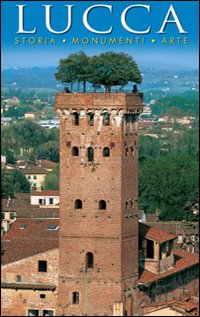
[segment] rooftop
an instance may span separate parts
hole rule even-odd
[[[143,271],[141,275],[139,280],[139,284],[143,284],[156,281],[157,280],[164,278],[178,272],[188,268],[199,263],[199,258],[198,254],[191,253],[181,250],[176,249],[174,250],[175,262],[175,266],[171,269],[168,270],[162,273],[156,274],[146,270]]]
[[[3,246],[4,252],[2,256],[2,263],[3,265],[17,261],[27,257],[35,255],[39,253],[46,252],[53,249],[58,248],[58,241],[59,223],[58,219],[25,219],[16,219],[14,223],[11,226],[9,231],[4,234],[3,239]]]
[[[39,191],[33,191],[31,192],[31,196],[59,196],[59,190],[43,190]]]
[[[47,174],[48,172],[45,168],[37,166],[29,166],[31,167],[26,167],[22,169],[21,170],[22,173],[25,174]]]
[[[161,244],[168,241],[176,239],[176,236],[165,231],[155,227],[151,227],[145,224],[141,223],[140,224],[140,231],[145,238],[151,240],[158,242],[160,244]]]

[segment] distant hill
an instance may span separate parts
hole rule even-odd
[[[190,71],[161,70],[150,68],[144,68],[140,67],[143,76],[143,80],[142,84],[138,86],[140,91],[153,91],[157,90],[175,92],[184,92],[190,90],[194,90],[198,91],[199,86],[198,77],[198,70]],[[54,75],[56,71],[56,67],[48,67],[44,68],[36,67],[31,68],[14,68],[10,69],[2,70],[2,88],[33,88],[46,88],[58,90],[62,90],[64,85],[59,82],[55,79]],[[124,91],[131,91],[132,87],[131,83],[124,88]],[[87,90],[90,91],[92,85],[88,84]],[[74,88],[76,91],[77,86],[74,84]]]

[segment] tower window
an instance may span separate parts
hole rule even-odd
[[[106,126],[110,125],[110,116],[108,112],[105,112],[103,115],[103,125]]]
[[[82,209],[82,201],[79,199],[78,198],[75,202],[75,207],[74,205],[75,209]]]
[[[94,124],[94,113],[89,113],[88,116],[88,122],[90,126],[93,126]]]
[[[40,294],[40,298],[42,299],[46,298],[46,295],[44,294]]]
[[[38,261],[38,271],[41,272],[47,272],[47,261],[40,260],[42,261]]]
[[[106,201],[104,200],[100,200],[99,203],[99,210],[106,210]]]
[[[16,277],[16,282],[21,282],[21,277],[22,276],[18,275]]]
[[[72,295],[72,304],[79,304],[79,292],[73,292]]]
[[[78,124],[79,126],[79,115],[76,111],[74,114],[73,112],[73,124],[77,126]]]
[[[94,149],[91,147],[90,147],[86,150],[88,151],[87,155],[88,153],[88,160],[89,162],[93,162],[94,160]]]
[[[110,149],[107,147],[106,146],[103,150],[103,157],[109,157],[110,155]]]
[[[89,251],[86,255],[86,269],[92,269],[93,267],[94,257],[92,253],[90,252]]]
[[[72,150],[72,156],[78,156],[79,155],[79,151],[78,147],[73,147]]]

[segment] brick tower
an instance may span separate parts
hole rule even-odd
[[[73,316],[100,316],[127,315],[131,316],[136,312],[137,294],[135,287],[138,277],[138,150],[137,118],[142,109],[142,94],[108,93],[82,93],[57,93],[55,109],[58,113],[60,118],[60,256],[60,272],[58,292],[58,315]]]

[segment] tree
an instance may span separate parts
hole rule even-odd
[[[44,159],[49,160],[55,162],[59,162],[59,143],[56,141],[49,141],[39,146],[38,147],[35,152],[37,159]]]
[[[124,53],[117,53],[110,51],[102,54],[98,56],[93,56],[90,61],[90,73],[89,80],[94,86],[99,84],[104,86],[106,92],[110,92],[112,86],[118,86],[116,85],[125,86],[129,82],[141,83],[142,79],[140,72],[136,63],[133,58],[129,55]]]
[[[89,58],[84,52],[80,51],[80,52],[74,54],[70,54],[67,59],[61,59],[59,63],[58,70],[55,76],[57,80],[61,80],[63,82],[70,83],[71,85],[71,90],[73,90],[73,82],[77,80],[78,82],[78,92],[80,88],[80,85],[79,87],[80,82],[83,82],[83,90],[85,93],[86,87],[86,83],[88,76],[88,68]]]
[[[174,155],[171,154],[164,157],[152,158],[144,161],[140,164],[139,173],[139,195],[140,207],[145,206],[147,212],[153,213],[158,207],[161,212],[161,219],[170,220],[182,220],[184,217],[184,208],[188,201],[194,201],[198,195],[198,188],[199,184],[198,173],[198,164],[197,160],[186,154],[182,153],[178,153]]]
[[[79,53],[71,54],[65,59],[60,60],[57,73],[55,75],[56,79],[67,83],[71,83],[71,91],[73,88],[73,84],[76,80],[78,83],[78,92],[79,90],[79,83],[83,81],[83,91],[86,92],[86,82],[90,82],[93,86],[96,92],[97,87],[104,86],[106,92],[110,92],[112,86],[119,86],[123,87],[125,85],[129,82],[141,83],[142,79],[141,74],[136,63],[133,58],[129,55],[124,53],[117,53],[110,51],[102,54],[98,56],[94,56],[89,58],[84,52],[80,51]]]
[[[59,165],[57,166],[50,172],[46,175],[45,179],[44,188],[47,190],[59,190]]]
[[[1,193],[3,198],[8,198],[9,195],[13,197],[15,192],[30,192],[30,184],[26,178],[22,173],[22,172],[16,169],[12,170],[2,170],[1,179]]]

